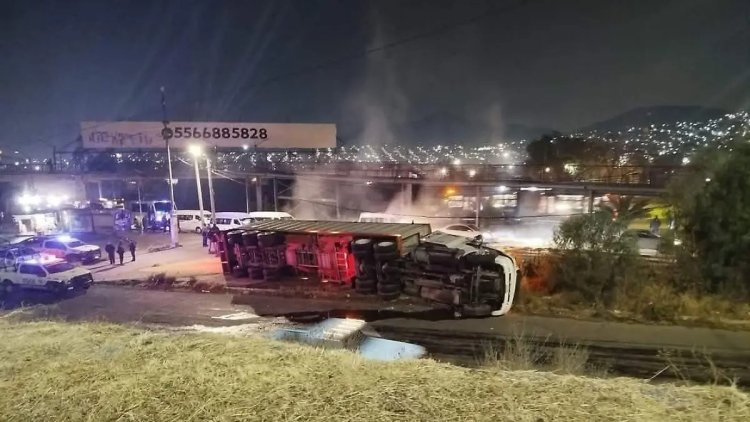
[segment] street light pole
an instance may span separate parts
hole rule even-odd
[[[214,216],[216,211],[215,209],[214,190],[212,180],[212,175],[211,158],[213,157],[206,153],[206,163],[208,179],[209,191],[210,204],[212,217]]]
[[[175,211],[174,182],[172,167],[171,153],[169,144],[169,140],[173,135],[173,131],[168,126],[166,107],[165,89],[162,85],[161,90],[161,94],[163,117],[163,123],[162,136],[166,145],[169,182],[169,189],[171,205],[171,210],[169,219],[170,229],[171,246],[174,247],[178,246],[178,233],[175,215]]]
[[[202,192],[201,181],[199,170],[199,153],[197,153],[197,150],[190,150],[194,158],[194,163],[196,182],[197,187],[198,199],[200,214],[201,227],[205,230],[205,225],[204,208]]]
[[[142,206],[143,208],[141,193],[140,179],[136,182],[137,184],[138,204],[139,209],[139,213],[142,214]],[[143,234],[144,230],[143,218],[141,218],[140,229],[141,234]]]

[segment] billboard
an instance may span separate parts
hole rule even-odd
[[[244,146],[268,149],[307,148],[332,148],[336,146],[336,124],[245,123],[209,122],[170,122],[169,127],[171,131],[170,146],[177,148],[185,148],[192,143],[200,143],[221,148],[240,148]],[[81,135],[84,148],[99,149],[164,149],[165,145],[162,135],[163,126],[162,122],[121,122],[81,122]]]

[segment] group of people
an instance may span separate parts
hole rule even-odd
[[[136,249],[136,244],[134,240],[130,239],[125,239],[117,242],[116,247],[112,242],[108,242],[105,247],[105,251],[108,256],[110,264],[115,265],[115,252],[119,257],[119,264],[124,266],[124,258],[126,243],[131,255],[131,262],[135,261],[136,255],[135,253]]]
[[[214,224],[210,227],[206,226],[205,225],[202,231],[202,238],[203,242],[202,245],[209,248],[208,253],[215,253],[216,249],[215,245],[218,243],[220,230],[216,224]]]

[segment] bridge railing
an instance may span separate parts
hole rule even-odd
[[[308,174],[379,179],[421,179],[468,182],[499,182],[511,180],[520,180],[552,183],[577,182],[641,185],[655,187],[664,187],[674,175],[690,170],[690,166],[618,166],[592,165],[571,167],[558,166],[502,164],[470,164],[452,165],[391,163],[321,162],[267,163],[257,164],[217,160],[215,169],[235,174]],[[14,166],[0,166],[0,175],[19,175],[49,173],[77,175],[92,172],[117,175],[150,177],[164,175],[166,171],[166,162],[141,162],[137,165],[126,162],[119,163],[103,168],[92,168],[85,165],[54,168],[44,167],[25,169]],[[191,172],[191,164],[176,159],[174,164],[177,171]]]

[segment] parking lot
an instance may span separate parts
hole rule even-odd
[[[85,243],[99,246],[102,250],[102,258],[96,261],[80,264],[92,271],[95,281],[131,279],[146,279],[150,274],[165,273],[174,276],[192,276],[221,275],[221,269],[219,261],[215,256],[208,254],[207,248],[202,247],[202,239],[200,235],[193,233],[180,233],[179,239],[180,247],[176,248],[169,248],[170,242],[170,233],[117,232],[113,234],[86,234],[71,236],[81,240]],[[115,246],[119,240],[126,242],[129,238],[136,242],[136,260],[133,262],[125,244],[126,251],[123,265],[119,265],[119,258],[114,265],[110,264],[104,249],[106,244],[111,241]]]

